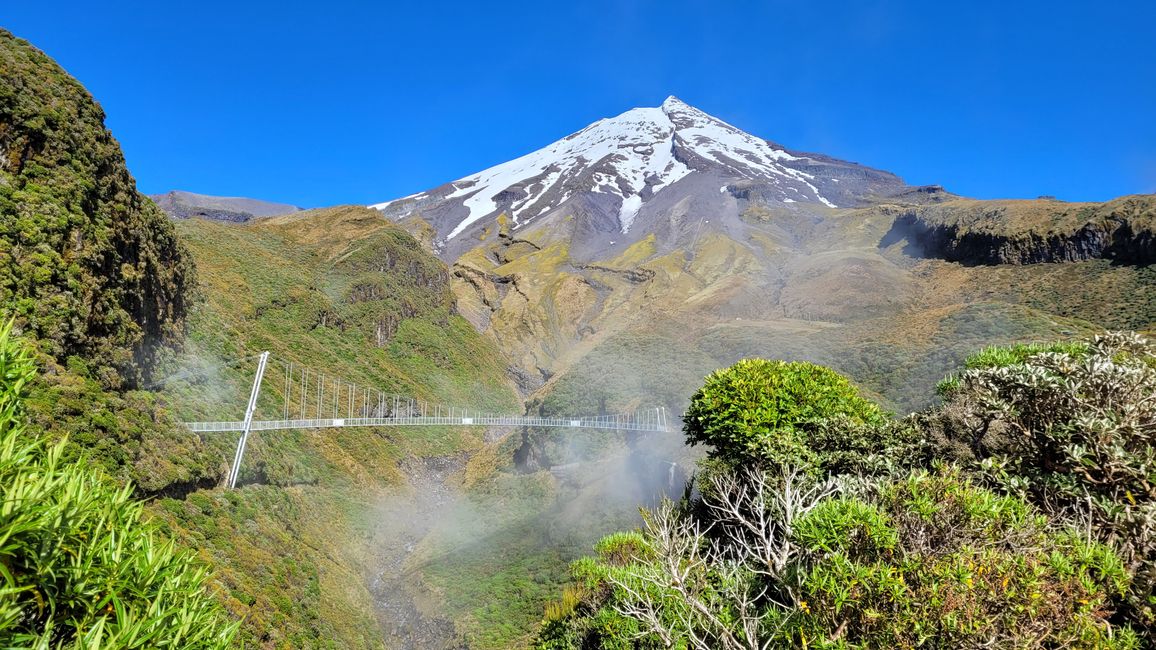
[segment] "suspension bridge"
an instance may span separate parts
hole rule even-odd
[[[257,419],[256,415],[262,386],[270,364],[270,353],[266,351],[257,356],[258,363],[243,420],[184,422],[185,426],[196,433],[241,432],[228,480],[229,488],[235,487],[249,435],[255,431],[357,427],[433,426],[530,427],[545,427],[664,433],[670,431],[665,406],[621,414],[550,417],[526,415],[494,414],[466,408],[436,404],[363,386],[321,373],[293,362],[279,362],[281,379],[281,408],[278,417]]]

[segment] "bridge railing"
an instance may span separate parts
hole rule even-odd
[[[466,417],[430,416],[406,416],[379,418],[325,418],[319,419],[255,420],[250,423],[250,431],[262,431],[284,429],[304,429],[348,427],[435,426],[484,426],[594,428],[608,430],[651,432],[668,432],[664,417],[660,414],[647,417],[623,416],[599,416],[575,418],[547,418],[543,417],[482,415]],[[245,421],[218,421],[214,422],[189,422],[185,425],[194,432],[219,432],[244,431]]]
[[[264,350],[260,355],[244,421],[186,422],[186,426],[194,432],[204,433],[241,431],[227,485],[235,488],[249,433],[255,431],[331,428],[339,427],[449,426],[532,427],[558,427],[647,432],[669,432],[664,406],[629,414],[577,417],[546,417],[473,414],[467,409],[428,404],[420,400],[369,389],[291,362],[283,362],[282,420],[260,420],[255,417],[262,383],[270,353]],[[306,418],[309,413],[319,417]],[[299,413],[299,419],[290,418]]]

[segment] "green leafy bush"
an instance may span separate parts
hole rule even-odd
[[[746,532],[712,539],[693,511],[667,503],[648,514],[644,531],[607,537],[597,546],[597,557],[580,559],[571,566],[575,583],[564,600],[548,608],[538,640],[538,648],[871,648],[911,647],[1138,648],[1140,641],[1131,629],[1111,623],[1115,605],[1128,588],[1130,577],[1120,557],[1109,547],[1070,529],[1059,529],[1029,503],[972,485],[957,469],[885,481],[875,493],[837,496],[795,473],[768,477],[747,473],[734,480],[743,496],[708,507],[716,515],[710,526]],[[726,493],[718,485],[708,493]]]
[[[84,463],[64,462],[62,444],[47,448],[24,432],[22,394],[35,372],[30,353],[10,335],[10,325],[0,330],[0,577],[0,646],[14,648],[230,648],[237,626],[227,620],[216,600],[207,592],[207,574],[187,553],[179,552],[142,518],[143,504],[131,498],[131,487],[113,488],[100,473],[91,471]]]
[[[871,425],[884,423],[885,416],[878,406],[859,396],[858,391],[847,379],[830,369],[810,363],[747,359],[711,374],[693,397],[684,417],[684,432],[690,444],[706,444],[712,446],[709,455],[736,466],[753,462],[812,467],[820,465],[822,455],[808,443],[810,434],[823,423],[834,418],[842,418],[850,425]]]
[[[1156,634],[1156,344],[1137,334],[1114,333],[1025,355],[1014,351],[990,351],[985,356],[1007,359],[1007,363],[978,366],[962,372],[947,392],[944,408],[929,416],[929,428],[942,454],[973,466],[999,489],[1023,496],[1055,516],[1083,520],[1103,539],[1122,550],[1135,577],[1129,615],[1134,624]]]
[[[1122,561],[1110,548],[1069,530],[1055,531],[1044,516],[1018,498],[1002,496],[969,484],[957,473],[921,474],[887,485],[878,497],[867,502],[856,498],[835,499],[822,504],[797,524],[796,537],[804,552],[798,571],[796,611],[789,624],[789,639],[815,647],[915,647],[933,643],[935,647],[1135,647],[1138,642],[1132,631],[1111,626],[1108,613],[1127,589],[1130,579]]]
[[[1081,341],[1060,341],[1062,342],[1014,344],[1009,346],[990,346],[965,358],[964,365],[965,370],[974,370],[1002,368],[1023,363],[1033,356],[1046,353],[1056,353],[1065,354],[1075,358],[1084,358],[1089,350],[1088,343]],[[949,395],[960,388],[960,379],[958,374],[947,378],[937,384],[936,391],[941,396]]]

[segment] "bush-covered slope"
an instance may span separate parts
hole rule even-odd
[[[520,406],[496,347],[456,314],[446,267],[402,230],[365,208],[346,207],[297,213],[240,226],[194,219],[176,225],[197,264],[205,299],[193,314],[187,351],[163,387],[170,407],[184,419],[235,419],[243,412],[255,363],[227,361],[269,349],[273,357],[257,416],[280,416],[283,405],[282,360],[309,366],[311,371],[426,400],[498,412],[518,411]],[[485,445],[481,429],[419,428],[260,432],[251,437],[241,474],[242,490],[199,490],[183,498],[160,499],[154,508],[180,536],[210,559],[225,590],[228,609],[246,620],[241,636],[257,647],[380,648],[391,629],[377,602],[382,589],[421,589],[423,568],[405,573],[391,562],[419,539],[396,537],[420,517],[420,497],[410,507],[407,474],[430,463],[456,466]],[[411,620],[411,629],[453,627],[450,614],[428,605]],[[208,435],[204,441],[222,460],[231,457],[236,434]],[[394,593],[408,602],[412,594]]]
[[[102,383],[112,386],[137,384],[147,374],[160,349],[180,338],[189,307],[194,280],[193,267],[167,219],[149,200],[138,193],[117,142],[104,125],[104,113],[85,89],[45,54],[0,29],[0,301],[13,311],[21,328],[37,339],[48,353],[60,362],[74,355],[85,358]]]
[[[207,588],[206,573],[191,557],[157,532],[156,525],[142,520],[143,504],[131,498],[131,486],[117,487],[97,468],[65,461],[63,444],[48,446],[27,433],[23,400],[36,366],[24,342],[11,337],[11,322],[0,325],[0,535],[0,646],[8,648],[137,648],[230,649],[236,630]]]
[[[816,366],[748,360],[709,377],[684,417],[684,434],[711,446],[692,491],[647,513],[643,530],[606,536],[595,548],[598,555],[572,564],[573,584],[546,611],[537,647],[544,648],[876,648],[888,647],[1149,648],[1156,640],[1153,568],[1156,564],[1156,408],[1156,346],[1137,334],[1112,333],[1078,341],[986,349],[968,359],[965,370],[939,385],[946,404],[900,421],[877,418],[878,410],[860,401],[842,378]],[[804,371],[824,396],[838,390],[846,399],[824,401],[811,392],[773,389],[797,382]]]
[[[73,461],[82,453],[113,476],[133,483],[149,494],[214,484],[221,464],[199,441],[174,423],[157,395],[142,390],[167,347],[181,343],[194,293],[194,266],[168,219],[137,191],[117,141],[104,125],[104,113],[87,91],[46,55],[0,29],[0,313],[16,319],[17,328],[34,341],[42,370],[30,388],[27,425],[34,434],[69,439],[65,457]]]

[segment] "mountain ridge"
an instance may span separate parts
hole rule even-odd
[[[277,216],[302,211],[301,207],[288,204],[243,197],[229,197],[201,194],[180,190],[173,190],[164,193],[147,195],[163,211],[173,219],[202,218],[214,220],[241,223],[257,218]]]

